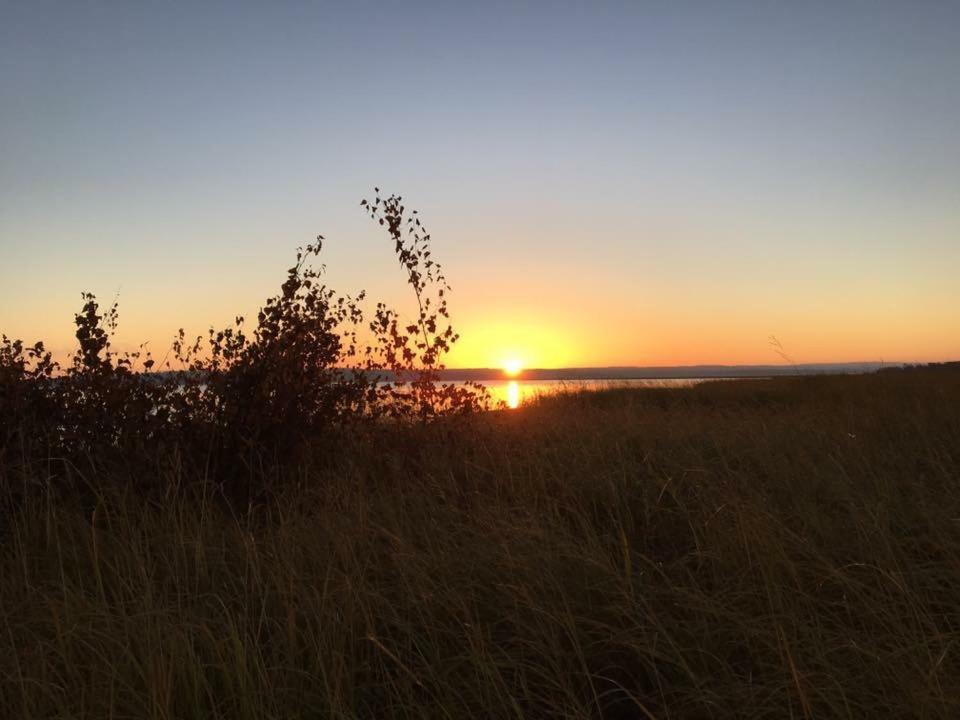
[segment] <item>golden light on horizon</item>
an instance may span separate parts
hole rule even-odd
[[[523,362],[518,358],[507,358],[503,363],[503,369],[506,375],[511,376],[517,376],[523,369]]]
[[[461,338],[455,346],[447,362],[448,367],[472,368],[498,368],[508,377],[507,367],[519,365],[521,373],[525,368],[558,368],[585,364],[578,350],[583,344],[572,328],[522,308],[484,308],[483,313],[461,323]]]

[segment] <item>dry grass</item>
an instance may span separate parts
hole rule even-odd
[[[0,465],[3,502],[0,555],[0,709],[18,718],[441,718],[960,717],[960,372],[917,371],[872,376],[722,383],[690,389],[613,391],[547,399],[529,408],[335,440],[337,451],[306,460],[293,474],[260,468],[270,496],[263,506],[237,514],[191,479],[204,472],[164,457],[155,463],[70,470],[75,494],[52,489],[68,486],[62,462]]]

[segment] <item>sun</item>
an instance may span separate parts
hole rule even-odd
[[[504,372],[509,376],[517,376],[523,369],[523,364],[518,358],[511,358],[504,361],[503,366]]]

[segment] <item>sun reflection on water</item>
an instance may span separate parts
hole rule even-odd
[[[698,378],[617,379],[529,380],[522,379],[504,379],[489,381],[484,384],[489,391],[494,403],[511,410],[521,408],[538,398],[546,397],[560,393],[633,388],[637,389],[672,388],[690,387],[706,380]],[[715,382],[719,379],[708,380]]]
[[[506,402],[507,406],[512,409],[516,409],[520,403],[520,389],[517,381],[509,381],[507,385]]]

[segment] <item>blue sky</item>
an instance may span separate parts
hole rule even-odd
[[[464,338],[451,364],[485,365],[511,354],[537,365],[775,361],[766,338],[775,333],[799,360],[941,359],[960,355],[960,217],[960,6],[956,3],[229,3],[0,3],[0,331],[68,348],[80,290],[121,297],[121,343],[164,345],[180,325],[196,332],[252,310],[280,281],[294,248],[323,232],[331,282],[402,303],[405,296],[387,244],[357,208],[374,185],[402,194],[423,213],[455,290],[453,309]]]

